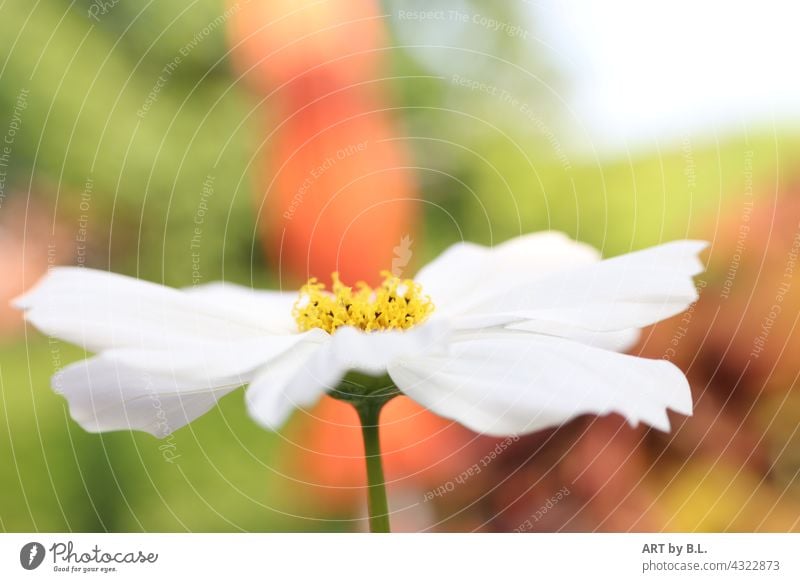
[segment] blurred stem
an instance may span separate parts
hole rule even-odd
[[[364,444],[368,487],[368,506],[370,525],[370,531],[374,533],[390,533],[390,526],[388,506],[382,462],[379,434],[379,417],[386,400],[379,399],[375,401],[355,404],[362,426],[362,432]]]

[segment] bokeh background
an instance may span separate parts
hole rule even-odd
[[[680,237],[712,240],[698,303],[686,313],[646,331],[633,353],[675,361],[691,379],[697,411],[692,418],[672,415],[673,433],[628,427],[620,417],[581,417],[562,427],[511,440],[483,438],[397,398],[381,419],[394,528],[403,531],[790,531],[800,529],[800,400],[797,321],[800,314],[800,82],[796,73],[796,10],[790,2],[737,3],[535,2],[353,0],[196,0],[185,3],[116,0],[25,2],[14,0],[0,4],[0,529],[4,531],[362,531],[366,527],[360,438],[354,413],[331,399],[295,416],[279,434],[263,431],[247,415],[240,390],[224,399],[218,408],[163,441],[138,433],[87,434],[70,419],[65,403],[48,385],[53,372],[85,354],[27,327],[6,302],[33,284],[53,264],[77,264],[120,272],[178,287],[223,280],[259,288],[294,289],[310,275],[373,279],[382,268],[409,274],[458,239],[493,244],[528,231],[560,229],[612,256]]]

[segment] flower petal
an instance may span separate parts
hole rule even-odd
[[[263,426],[272,430],[278,430],[286,421],[295,408],[304,408],[312,406],[322,395],[339,381],[334,370],[318,369],[312,366],[314,355],[323,348],[311,343],[302,343],[277,358],[259,372],[246,390],[246,404],[251,417]]]
[[[455,315],[467,311],[476,301],[507,292],[510,284],[516,285],[551,272],[571,267],[590,264],[599,260],[599,253],[591,246],[574,241],[562,233],[553,231],[546,231],[517,237],[492,248],[466,242],[456,243],[418,272],[415,279],[432,299],[436,307],[435,315]]]
[[[512,329],[569,336],[577,329],[602,332],[641,328],[672,316],[684,310],[699,297],[692,278],[704,270],[697,256],[708,244],[702,241],[675,241],[602,261],[596,264],[555,272],[532,281],[526,281],[484,298],[471,306],[471,312],[461,317],[453,324],[460,329],[474,329],[506,325]]]
[[[287,334],[296,333],[297,325],[292,315],[292,308],[298,297],[297,291],[287,292],[256,289],[226,282],[215,282],[186,288],[182,291],[214,305],[220,305],[239,311],[252,322],[257,322],[258,327],[266,329],[275,334]]]
[[[52,269],[33,289],[15,301],[15,306],[26,310],[26,319],[48,334],[76,344],[91,352],[114,348],[185,348],[206,342],[258,337],[275,332],[272,323],[275,312],[264,313],[247,311],[231,301],[217,304],[202,296],[201,292],[195,294],[108,272],[76,267],[58,267]]]
[[[307,332],[288,335],[272,335],[256,338],[226,341],[210,341],[195,344],[189,347],[152,349],[122,348],[102,351],[103,356],[107,359],[112,359],[125,366],[146,370],[156,374],[172,375],[184,379],[237,376],[241,378],[242,383],[250,381],[256,371],[300,343],[318,344],[327,340],[328,334],[320,329],[314,329]]]
[[[453,331],[452,336],[457,339],[464,339],[482,337],[487,333],[507,331],[523,331],[545,336],[550,336],[570,340],[591,346],[613,351],[624,352],[629,350],[637,344],[641,336],[641,330],[637,328],[631,328],[615,331],[594,331],[555,322],[532,320],[521,320],[517,314],[498,314],[496,315],[482,316],[479,320],[482,325],[475,325],[476,317],[464,318],[458,318],[452,323]]]
[[[206,381],[178,379],[167,375],[160,375],[127,367],[102,356],[97,356],[68,366],[54,375],[52,380],[53,390],[66,396],[72,418],[89,432],[101,432],[119,430],[141,430],[160,438],[166,436],[210,410],[221,397],[240,386],[242,382],[234,378],[210,378]]]
[[[404,331],[363,332],[354,328],[346,327],[340,328],[331,336],[329,341],[316,348],[308,342],[300,344],[260,372],[247,390],[247,401],[251,415],[264,426],[274,429],[282,424],[294,408],[308,407],[316,402],[323,394],[337,388],[344,377],[351,370],[374,376],[385,375],[389,363],[399,358],[419,356],[426,353],[439,353],[447,331],[445,325],[429,323]]]
[[[643,422],[662,430],[670,429],[666,409],[670,408],[684,414],[691,414],[692,402],[688,383],[679,369],[667,361],[645,359],[613,352],[563,339],[519,332],[496,332],[453,341],[446,356],[433,354],[403,359],[389,366],[389,374],[403,392],[424,406],[445,417],[453,419],[476,431],[496,435],[526,433],[561,424],[576,416],[587,413],[599,414],[620,413],[633,425]]]

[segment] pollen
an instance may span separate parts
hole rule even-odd
[[[292,313],[301,332],[316,328],[320,328],[330,333],[343,326],[351,326],[368,332],[382,330],[405,330],[425,321],[434,310],[434,306],[429,297],[423,294],[421,286],[410,279],[401,279],[384,270],[381,275],[385,278],[380,285],[374,288],[361,281],[351,288],[340,281],[338,273],[332,273],[333,288],[329,290],[315,278],[310,279],[300,290],[300,296],[294,305]]]

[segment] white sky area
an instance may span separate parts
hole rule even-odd
[[[574,116],[570,123],[581,134],[580,141],[607,154],[667,145],[685,138],[709,139],[756,129],[771,131],[775,127],[798,126],[800,119],[800,2],[787,0],[762,0],[746,2],[713,0],[671,0],[667,2],[636,0],[554,0],[529,3],[537,37],[552,48],[545,55],[562,77],[565,96]]]

